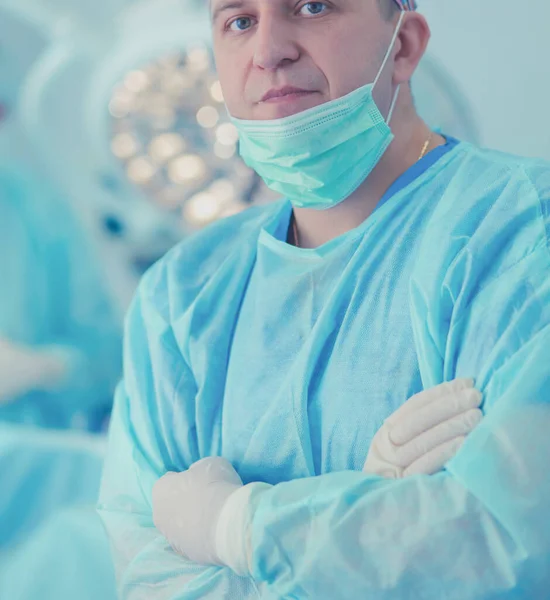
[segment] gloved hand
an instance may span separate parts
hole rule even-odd
[[[363,471],[367,473],[388,478],[400,478],[416,474],[430,475],[440,471],[449,460],[457,453],[465,438],[481,421],[483,415],[479,409],[482,401],[482,394],[475,389],[473,380],[465,379],[458,379],[451,382],[442,384],[413,396],[392,415],[388,418],[374,437]]]
[[[223,458],[213,457],[201,460],[195,463],[186,471],[179,473],[169,472],[156,482],[152,490],[153,510],[153,520],[156,527],[166,538],[174,550],[185,558],[199,564],[223,565],[216,548],[216,531],[220,515],[229,497],[243,486],[242,480],[229,462]]]
[[[248,508],[251,496],[271,487],[267,484],[255,483],[244,486],[238,474],[229,462],[222,458],[215,457],[200,460],[183,473],[167,473],[154,484],[152,494],[154,524],[178,554],[196,563],[228,566],[239,575],[249,575],[250,539],[248,529]],[[474,389],[472,380],[457,380],[414,396],[389,418],[375,437],[365,465],[365,472],[391,477],[400,477],[411,474],[437,472],[452,457],[466,434],[470,432],[481,419],[481,412],[477,409],[481,402],[481,394]]]
[[[53,390],[62,383],[67,375],[68,363],[62,350],[47,347],[43,350],[36,350],[19,345],[0,337],[0,403],[12,401],[21,395],[32,390]]]

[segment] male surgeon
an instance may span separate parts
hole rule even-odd
[[[431,37],[428,25],[410,0],[211,0],[214,51],[226,105],[239,134],[241,156],[282,199],[220,222],[182,243],[145,276],[127,319],[124,381],[117,393],[100,509],[112,539],[122,599],[400,599],[449,600],[546,598],[550,587],[550,435],[550,169],[547,164],[482,149],[432,132],[416,113],[409,84]],[[442,443],[453,446],[444,463],[425,456],[440,453]],[[477,410],[473,384],[483,396],[481,424]]]

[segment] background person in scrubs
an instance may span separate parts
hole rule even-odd
[[[106,287],[102,266],[86,231],[70,203],[59,194],[44,171],[39,175],[30,149],[25,143],[15,110],[33,52],[39,45],[36,35],[16,25],[6,40],[0,41],[0,422],[0,598],[14,600],[115,599],[114,575],[105,532],[95,510],[105,449],[104,427],[111,410],[113,389],[121,373],[121,320]],[[56,152],[57,140],[53,138],[49,151]]]
[[[120,375],[121,353],[121,326],[101,274],[101,269],[80,224],[68,205],[58,198],[50,185],[22,166],[5,163],[0,166],[0,241],[1,249],[0,268],[0,421],[55,428],[69,428],[74,426],[90,430],[98,430],[110,412],[112,392]]]
[[[110,414],[113,390],[120,372],[120,325],[101,276],[101,268],[87,242],[87,235],[70,209],[45,181],[25,166],[6,161],[0,165],[0,342],[0,476],[2,493],[0,500],[0,597],[15,600],[81,598],[115,598],[114,577],[104,530],[95,510],[104,456],[105,435],[97,435]]]
[[[550,588],[550,482],[546,474],[550,445],[550,252],[550,168],[546,163],[497,153],[433,133],[417,116],[408,84],[428,44],[431,32],[412,2],[357,0],[295,3],[284,0],[213,1],[213,40],[225,101],[239,133],[241,155],[283,199],[218,223],[180,245],[146,275],[127,319],[124,383],[118,391],[99,509],[111,535],[122,597],[137,599],[153,592],[161,600],[200,598],[433,599],[544,598]],[[485,418],[440,473],[391,479],[362,471],[366,456],[378,447],[379,433],[389,422],[394,452],[406,446],[405,436],[392,425],[393,414],[404,409],[420,435],[429,422],[410,398],[441,383],[471,376],[483,394]],[[427,404],[433,420],[445,403]]]

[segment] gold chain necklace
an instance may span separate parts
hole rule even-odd
[[[296,221],[295,217],[293,212],[292,219],[292,228],[293,232],[294,244],[297,248],[300,248],[298,233]],[[423,146],[419,157],[417,162],[421,160],[426,154],[431,143],[433,136],[433,132],[431,132],[428,138],[425,142]]]
[[[430,132],[430,134],[423,147],[420,155],[418,159],[419,162],[424,156],[425,156],[430,145],[433,137],[433,132]]]

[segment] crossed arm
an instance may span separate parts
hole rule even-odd
[[[355,472],[334,473],[253,490],[235,522],[243,524],[248,574],[240,577],[231,568],[198,565],[175,554],[153,523],[152,489],[158,480],[176,462],[163,442],[162,427],[157,420],[155,391],[166,391],[149,377],[154,371],[149,358],[139,355],[126,363],[126,388],[119,389],[111,438],[111,449],[103,486],[101,511],[112,537],[123,598],[136,599],[155,591],[157,599],[168,600],[199,598],[343,598],[373,596],[380,598],[470,599],[544,597],[550,585],[550,482],[545,475],[550,454],[550,371],[547,358],[550,345],[550,286],[546,261],[539,274],[535,264],[528,279],[533,295],[505,295],[509,285],[494,284],[490,292],[500,301],[501,311],[487,302],[471,310],[455,327],[462,331],[446,345],[454,363],[445,368],[457,376],[473,374],[484,393],[484,419],[441,474],[387,480]],[[130,322],[130,346],[143,349],[146,340],[138,302]],[[181,374],[177,393],[193,395],[192,378]],[[186,463],[189,468],[200,456]],[[503,323],[503,315],[514,315]],[[498,339],[491,335],[498,328]]]

